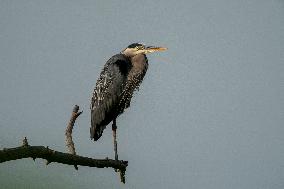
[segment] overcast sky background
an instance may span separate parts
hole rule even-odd
[[[119,158],[129,161],[125,185],[121,184],[113,169],[101,169],[80,167],[78,172],[71,166],[52,163],[46,167],[44,161],[40,159],[34,162],[30,159],[13,161],[0,164],[0,188],[10,189],[19,188],[83,188],[131,188],[140,189],[151,188],[160,189],[169,188],[256,189],[284,189],[284,0],[278,0],[211,0],[157,1],[150,0],[138,1],[69,1],[18,0],[8,1],[0,0],[0,148],[18,146],[25,135],[31,145],[45,145],[56,150],[65,151],[64,136],[65,127],[74,105],[78,104],[84,112],[77,121],[73,136],[78,154],[98,158],[113,157],[113,149],[111,127],[106,129],[102,138],[95,143],[89,139],[90,113],[89,109],[90,97],[102,67],[109,57],[119,52],[129,44],[135,42],[142,42],[148,45],[159,45],[168,47],[168,51],[149,55],[149,68],[140,90],[134,97],[130,108],[118,120],[118,142]]]

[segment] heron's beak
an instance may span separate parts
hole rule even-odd
[[[162,47],[149,46],[145,48],[144,51],[145,55],[147,53],[151,53],[159,51],[164,51],[168,49],[164,47]]]

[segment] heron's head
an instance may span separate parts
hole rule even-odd
[[[139,54],[144,54],[151,53],[159,51],[163,51],[167,49],[168,48],[162,47],[150,46],[146,46],[142,44],[138,43],[134,43],[130,45],[127,48],[122,51],[123,54],[129,57],[133,57]]]

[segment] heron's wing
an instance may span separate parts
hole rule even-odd
[[[126,83],[128,71],[129,71],[131,64],[125,56],[119,54],[114,56],[107,62],[102,71],[96,85],[91,101],[91,126],[90,131],[91,137],[96,141],[101,137],[102,133],[105,128],[111,121],[117,117],[120,112],[118,106],[120,100],[120,96]]]

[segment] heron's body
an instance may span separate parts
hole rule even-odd
[[[160,51],[166,50],[166,48],[160,47],[155,47],[151,46],[147,47],[139,43],[135,43],[130,45],[119,54],[112,56],[107,62],[104,67],[96,84],[91,101],[91,126],[90,131],[91,139],[94,139],[96,142],[102,135],[103,131],[110,122],[113,121],[113,125],[112,126],[114,142],[115,159],[118,159],[117,151],[116,130],[116,119],[124,110],[130,106],[131,99],[135,90],[139,87],[145,75],[148,68],[148,62],[147,58],[145,54]]]
[[[108,124],[121,114],[124,110],[130,106],[131,99],[134,91],[138,88],[144,77],[146,73],[148,66],[148,62],[147,58],[145,54],[139,54],[133,57],[130,57],[122,53],[112,56],[107,62],[104,67],[96,84],[96,85],[91,102],[91,126],[90,130],[91,138],[97,141],[101,136],[103,131]]]

